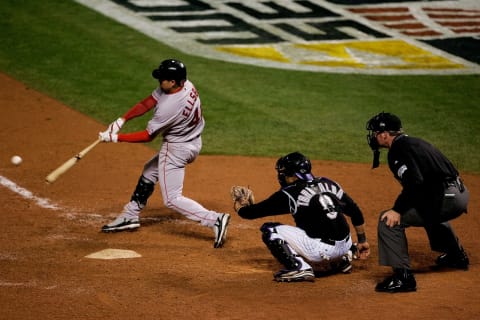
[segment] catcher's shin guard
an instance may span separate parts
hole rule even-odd
[[[299,269],[301,265],[301,261],[297,259],[295,254],[292,251],[288,245],[283,239],[277,238],[272,239],[271,235],[276,233],[275,226],[280,225],[273,223],[265,223],[261,228],[263,241],[269,249],[273,256],[289,270],[294,270]]]
[[[144,208],[147,203],[148,198],[150,197],[153,192],[154,188],[154,183],[147,179],[143,176],[141,176],[138,181],[137,185],[134,192],[133,193],[131,199],[131,201],[135,201],[138,205],[140,209]]]

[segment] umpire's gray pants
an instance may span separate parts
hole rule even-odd
[[[455,185],[446,188],[441,211],[439,214],[439,223],[433,224],[425,225],[424,221],[416,209],[412,208],[406,212],[402,214],[400,224],[393,227],[388,227],[385,222],[379,219],[377,231],[378,233],[378,242],[379,264],[396,268],[410,268],[410,261],[408,251],[408,244],[405,232],[405,229],[411,226],[418,227],[424,227],[427,233],[432,250],[445,253],[456,253],[462,249],[457,237],[448,221],[457,217],[466,212],[469,198],[469,193],[466,187]],[[385,211],[380,214],[381,217]]]

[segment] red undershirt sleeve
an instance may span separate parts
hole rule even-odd
[[[123,115],[123,118],[127,121],[144,114],[150,110],[155,106],[157,102],[153,97],[152,95],[151,95],[146,98],[134,106]]]
[[[118,134],[118,142],[149,142],[153,140],[154,136],[150,136],[147,130],[142,130],[144,131],[132,132],[133,133]]]

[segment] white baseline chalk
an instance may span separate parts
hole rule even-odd
[[[26,199],[31,200],[39,206],[43,208],[55,210],[59,210],[60,209],[57,205],[53,203],[48,199],[43,198],[35,196],[32,192],[24,188],[19,186],[14,182],[5,177],[0,175],[0,184],[14,192]]]

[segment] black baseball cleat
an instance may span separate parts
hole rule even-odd
[[[215,248],[221,248],[224,244],[226,240],[228,224],[230,219],[230,215],[225,213],[218,217],[213,227],[215,236],[214,247]]]
[[[315,280],[315,276],[313,270],[309,268],[310,269],[300,270],[282,270],[278,272],[274,275],[274,280],[278,282],[300,282],[305,281],[314,282]]]
[[[352,272],[352,263],[351,265],[352,257],[351,252],[350,252],[340,257],[342,258],[338,261],[334,267],[334,269],[336,272],[340,272],[346,274],[348,274]]]
[[[416,291],[416,281],[414,276],[411,270],[405,269],[396,269],[393,275],[385,279],[381,282],[377,284],[375,290],[378,292],[386,292],[390,293],[405,292],[409,292]]]
[[[140,226],[140,222],[138,218],[128,218],[121,216],[115,219],[115,220],[108,224],[103,226],[101,230],[102,232],[107,233],[125,231],[133,231],[137,230]]]
[[[440,255],[435,261],[437,266],[441,267],[456,268],[454,269],[468,270],[469,264],[469,259],[467,255],[463,249],[459,254],[455,255],[447,253]]]

